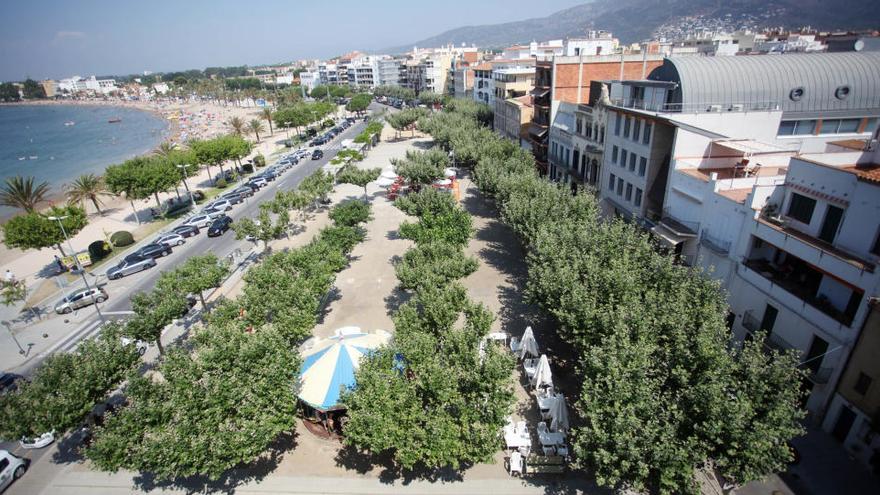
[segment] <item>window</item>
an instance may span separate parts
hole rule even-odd
[[[641,206],[642,198],[642,190],[638,188],[636,188],[635,194],[634,203],[637,207]]]
[[[630,156],[629,165],[629,169],[632,173],[633,172],[635,171],[636,161],[638,157],[635,153],[631,153]]]
[[[583,130],[583,124],[581,119],[579,118],[577,119],[576,120],[576,132],[577,134],[581,134]]]
[[[641,157],[640,160],[638,174],[639,176],[644,177],[646,173],[646,169],[647,161],[646,157]]]
[[[651,135],[652,125],[650,122],[646,122],[645,125],[643,137],[643,144],[649,144]]]
[[[865,126],[863,130],[864,133],[873,133],[875,130],[877,126],[878,120],[877,118],[867,118]]]
[[[804,224],[809,224],[811,220],[816,204],[816,200],[793,192],[792,195],[788,211],[788,216]]]
[[[624,183],[623,179],[619,178],[617,180],[617,187],[616,192],[619,197],[623,194],[623,183]]]
[[[842,120],[836,119],[832,119],[830,120],[823,120],[819,133],[820,134],[834,134],[838,133],[838,128]]]
[[[629,138],[630,134],[631,120],[629,117],[626,117],[624,123],[624,130],[623,134],[624,138]]]
[[[633,140],[637,142],[639,140],[641,127],[641,122],[638,118],[634,120],[633,129],[633,137],[632,135]]]
[[[878,230],[878,232],[875,236],[875,240],[870,252],[875,255],[880,256],[880,230]]]
[[[609,184],[608,186],[610,191],[613,191],[614,189],[616,178],[617,177],[613,174],[610,174],[609,180]]]
[[[781,136],[800,135],[810,135],[814,134],[816,128],[817,122],[816,120],[791,120],[787,121],[781,121],[777,135]]]
[[[612,148],[612,152],[611,161],[616,164],[618,159],[618,153],[619,149],[615,144]]]
[[[628,154],[627,150],[621,150],[621,159],[620,166],[622,167],[626,167]]]
[[[633,188],[632,184],[628,183],[626,184],[626,188],[625,197],[626,201],[630,201],[632,197]]]
[[[838,133],[856,133],[861,123],[861,119],[844,119],[840,121],[840,125],[838,129]]]
[[[619,113],[614,115],[616,116],[615,120],[615,128],[614,132],[615,136],[619,136],[620,135],[621,121],[621,116]]]
[[[860,372],[857,378],[856,382],[853,387],[854,391],[864,396],[867,392],[872,382],[872,378],[864,373]]]

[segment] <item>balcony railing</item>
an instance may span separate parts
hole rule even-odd
[[[709,234],[705,231],[702,231],[700,238],[700,243],[720,255],[727,255],[730,251],[732,243],[731,241],[725,241]]]
[[[770,111],[779,110],[779,103],[770,101],[734,103],[692,103],[688,104],[676,103],[655,102],[631,98],[616,98],[611,100],[613,105],[628,108],[638,109],[656,112],[677,113],[723,113],[757,111]]]
[[[821,367],[814,372],[808,374],[808,379],[815,384],[820,385],[827,384],[834,369],[830,367]]]
[[[768,332],[764,343],[766,347],[780,351],[796,349],[796,347],[776,333],[771,330],[761,328],[761,321],[754,314],[753,310],[746,310],[743,315],[741,325],[752,335],[760,331]]]

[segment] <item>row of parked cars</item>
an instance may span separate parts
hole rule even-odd
[[[319,146],[329,142],[339,134],[341,133],[353,124],[355,120],[352,116],[343,120],[336,126],[330,129],[320,136],[317,137],[310,142],[310,146]]]

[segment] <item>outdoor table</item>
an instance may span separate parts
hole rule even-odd
[[[536,394],[536,397],[539,409],[542,416],[545,420],[549,415],[549,411],[551,407],[556,399],[552,396],[545,396],[540,394]]]
[[[539,434],[539,439],[542,446],[548,446],[563,445],[565,441],[565,437],[564,434],[557,432],[548,432]]]
[[[537,359],[527,359],[523,361],[523,366],[527,376],[530,380],[533,377],[537,369]]]
[[[505,441],[507,448],[512,449],[517,449],[521,447],[531,447],[531,439],[528,437],[524,437],[519,435],[515,433],[508,433],[504,435]]]
[[[490,340],[494,341],[498,341],[506,343],[507,339],[507,334],[502,332],[495,332],[488,334],[487,338]]]

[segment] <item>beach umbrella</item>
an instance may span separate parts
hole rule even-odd
[[[380,178],[398,179],[398,174],[392,170],[388,170],[386,169],[381,173]]]
[[[338,409],[341,391],[355,386],[355,373],[362,357],[390,340],[390,334],[383,331],[369,333],[361,332],[356,326],[338,330],[331,338],[307,342],[302,350],[303,362],[300,371],[301,389],[298,398],[308,405],[320,411]]]
[[[538,346],[531,327],[528,325],[520,341],[521,348],[520,349],[520,359],[524,359],[527,353],[533,357],[538,357],[539,353]]]
[[[395,183],[396,179],[389,178],[385,177],[380,177],[376,182],[379,187],[387,187]]]
[[[443,186],[451,185],[452,181],[448,179],[442,179],[440,180],[434,181],[433,185]]]
[[[549,361],[544,353],[542,354],[539,360],[535,373],[532,378],[531,383],[535,388],[540,388],[544,386],[552,387],[552,372],[550,368]]]
[[[457,176],[457,172],[455,169],[451,168],[446,168],[444,171],[444,176],[448,178],[453,178]]]
[[[551,430],[556,431],[566,431],[569,427],[569,421],[568,410],[565,398],[562,394],[556,394],[549,410],[551,418]]]

